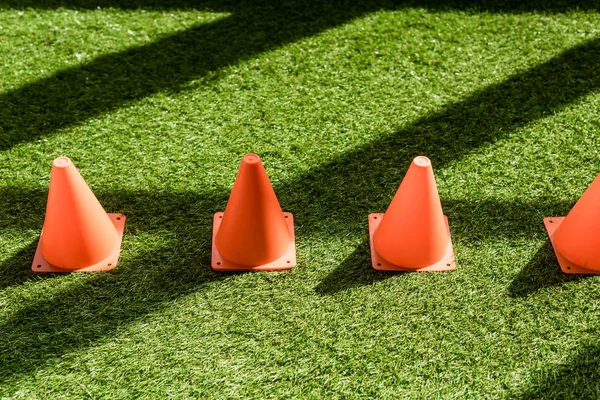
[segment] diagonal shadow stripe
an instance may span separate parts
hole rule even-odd
[[[318,167],[306,174],[276,187],[284,208],[296,213],[299,235],[321,234],[324,225],[321,221],[327,218],[328,234],[361,234],[367,222],[361,222],[369,210],[384,210],[412,156],[421,153],[432,156],[436,167],[445,166],[482,146],[503,137],[524,124],[545,117],[598,88],[600,78],[596,72],[600,58],[600,42],[595,40],[576,47],[526,72],[476,93],[465,100],[449,106],[434,115],[421,119],[403,130],[383,137]],[[133,255],[116,273],[95,275],[81,285],[64,291],[60,297],[47,298],[19,310],[0,325],[0,381],[36,370],[48,360],[79,348],[90,346],[93,342],[114,332],[120,325],[114,326],[116,318],[125,324],[156,310],[167,301],[199,289],[215,279],[227,279],[208,270],[211,213],[224,207],[226,193],[186,194],[167,193],[163,198],[158,194],[123,192],[106,195],[107,208],[125,212],[130,215],[129,228],[153,232],[161,227],[174,230],[183,225],[195,227],[184,236],[180,233],[170,249],[156,248],[140,256]],[[42,191],[33,196],[25,191],[20,194],[2,193],[8,207],[26,208],[30,197],[34,208],[40,208]],[[71,336],[68,332],[85,332],[86,342]],[[525,228],[521,220],[514,224],[514,234]],[[164,205],[148,211],[149,201]],[[466,214],[466,224],[481,215]],[[325,285],[322,292],[332,290]],[[15,268],[6,264],[2,269]],[[1,225],[8,227],[8,219]]]
[[[533,378],[529,387],[520,393],[514,393],[511,397],[517,399],[527,400],[536,399],[593,399],[598,398],[600,391],[598,383],[600,376],[600,347],[595,342],[586,344],[579,348],[570,360],[549,370],[548,369],[532,371]]]
[[[158,92],[182,90],[188,82],[198,78],[213,79],[211,73],[252,56],[316,34],[330,28],[344,23],[372,11],[415,6],[440,10],[453,9],[477,9],[506,12],[540,10],[564,10],[585,7],[579,2],[527,2],[507,1],[501,2],[455,1],[395,2],[382,0],[356,2],[338,1],[323,2],[312,0],[303,2],[290,1],[282,2],[269,1],[227,3],[183,1],[179,2],[142,1],[106,2],[110,6],[127,8],[179,6],[233,12],[231,16],[215,22],[199,26],[168,36],[146,45],[99,57],[89,63],[60,71],[51,76],[0,95],[0,150],[5,150],[19,143],[29,141],[121,107],[128,102],[138,100]],[[3,6],[52,8],[62,6],[90,8],[92,3],[84,1],[33,2],[21,1],[5,1]],[[590,8],[598,9],[598,1],[584,3]]]
[[[211,73],[259,53],[264,52],[346,22],[363,14],[381,8],[381,3],[362,2],[356,5],[341,3],[324,3],[314,0],[301,3],[268,3],[239,9],[232,15],[212,23],[202,25],[168,36],[146,45],[99,57],[84,65],[63,70],[49,77],[0,95],[0,150],[7,149],[20,142],[29,141],[120,107],[126,103],[163,91],[179,91],[191,80],[202,78],[212,79]]]
[[[549,287],[560,287],[567,283],[583,281],[593,277],[593,275],[573,275],[562,273],[559,264],[549,239],[539,249],[535,254],[515,277],[508,288],[508,295],[515,298],[526,297],[536,292],[541,289]]]
[[[488,199],[482,200],[442,199],[445,213],[451,222],[452,238],[455,245],[460,242],[473,246],[481,242],[487,242],[495,240],[512,240],[525,237],[544,237],[545,231],[542,222],[543,216],[558,212],[563,212],[571,207],[572,203],[538,200],[525,202]],[[363,239],[352,253],[322,279],[315,289],[318,294],[331,295],[349,289],[369,285],[405,274],[374,270],[371,266],[371,256],[365,215],[363,215],[362,222]],[[534,256],[536,263],[529,262],[515,278],[509,289],[509,295],[514,296],[516,292],[523,294],[534,292],[544,287],[558,286],[576,279],[561,272],[552,252],[551,256],[541,261],[537,260],[538,255]],[[460,263],[460,254],[457,255]],[[529,280],[534,275],[535,279]]]
[[[421,119],[404,129],[346,153],[341,157],[314,169],[297,181],[285,185],[278,192],[282,203],[291,204],[297,220],[310,219],[326,221],[304,226],[305,233],[325,232],[356,235],[362,233],[366,240],[316,287],[317,293],[330,294],[353,287],[370,284],[391,277],[371,270],[366,230],[366,218],[369,212],[383,212],[391,200],[413,157],[422,154],[429,156],[433,161],[434,168],[443,168],[483,146],[505,137],[523,125],[550,115],[600,87],[600,77],[596,72],[600,66],[600,39],[595,39],[571,49],[548,61],[498,84],[479,91],[463,101],[452,104],[435,114]],[[449,216],[453,236],[474,242],[498,234],[521,236],[538,233],[543,234],[542,215],[565,215],[577,199],[571,204],[542,201],[530,205],[505,202],[483,201],[444,201],[443,206]],[[515,279],[509,290],[510,294],[517,296],[533,292],[543,287],[560,285],[571,279],[556,272],[533,280],[527,278],[532,274],[539,274],[540,268],[551,268],[551,264],[540,264],[533,261]]]
[[[207,288],[213,282],[234,279],[235,275],[216,274],[209,267],[212,213],[224,206],[227,194],[216,191],[204,195],[196,193],[163,193],[136,191],[113,191],[98,194],[100,199],[109,211],[114,207],[128,215],[126,233],[131,244],[134,235],[150,235],[153,239],[144,241],[144,245],[127,252],[128,241],[126,237],[123,246],[126,256],[122,255],[119,267],[110,273],[83,276],[66,286],[57,285],[38,301],[29,303],[12,314],[3,315],[0,331],[6,334],[0,344],[0,383],[17,375],[36,370],[54,357],[92,345],[96,340],[111,334],[142,316],[156,311],[176,298]],[[0,291],[11,285],[24,283],[33,284],[44,279],[69,280],[69,275],[36,275],[29,270],[37,240],[0,264]],[[3,195],[11,199],[9,203],[24,213],[39,212],[35,219],[26,220],[26,225],[40,229],[46,192],[42,190],[30,190],[14,187],[0,190]],[[5,230],[12,229],[10,218],[4,218],[0,226]]]
[[[25,9],[29,8],[40,9],[52,9],[61,8],[94,10],[98,8],[116,8],[126,10],[144,9],[161,10],[186,9],[196,9],[233,12],[246,8],[253,8],[282,3],[267,0],[257,1],[230,1],[192,0],[0,0],[0,8]],[[450,9],[461,10],[474,10],[490,12],[509,13],[540,11],[560,13],[573,10],[596,10],[600,9],[600,3],[596,0],[455,0],[407,0],[394,2],[396,6],[405,7],[417,7],[443,11]],[[296,7],[303,7],[302,2],[297,2]]]
[[[435,170],[443,168],[484,146],[506,137],[523,125],[551,115],[584,96],[600,89],[600,39],[595,39],[570,49],[542,64],[475,93],[464,100],[449,105],[435,114],[425,117],[394,133],[383,135],[378,139],[345,153],[338,158],[316,167],[296,180],[283,184],[278,192],[281,202],[297,214],[297,220],[319,218],[328,223],[320,225],[306,226],[305,230],[326,229],[330,231],[346,232],[362,228],[363,221],[358,226],[353,224],[356,218],[365,218],[369,212],[384,212],[413,158],[418,155],[425,155],[431,158]]]
[[[431,158],[435,168],[442,168],[479,148],[506,136],[523,125],[552,114],[600,87],[600,39],[595,39],[575,47],[525,72],[475,93],[464,100],[449,105],[440,111],[418,120],[397,132],[385,135],[312,169],[307,173],[275,186],[283,207],[298,214],[301,220],[326,219],[329,227],[341,223],[340,231],[347,229],[347,220],[354,220],[357,210],[363,213],[384,211],[413,157],[423,153]],[[14,224],[38,229],[39,221],[30,224],[32,216],[24,220],[23,215],[42,215],[45,193],[31,194],[28,190],[6,189],[17,194],[13,197],[5,196],[0,199],[3,208],[10,211],[0,217],[0,226]],[[301,228],[307,233],[318,228],[318,223]],[[23,213],[24,204],[34,208],[36,212]],[[132,202],[141,208],[145,206],[132,198]],[[111,202],[112,196],[107,196],[106,201]],[[132,208],[133,213],[140,209]]]
[[[12,379],[17,375],[40,369],[55,357],[90,346],[99,339],[110,335],[144,315],[155,312],[179,297],[205,289],[213,282],[234,279],[233,275],[218,274],[197,266],[209,264],[207,246],[210,239],[209,231],[201,230],[201,236],[208,239],[193,242],[160,240],[161,245],[152,246],[151,253],[140,253],[121,260],[119,267],[114,273],[98,274],[82,277],[75,282],[55,289],[37,302],[19,309],[15,314],[6,317],[0,326],[0,331],[5,335],[0,346],[0,383]],[[68,276],[53,276],[52,280],[68,280]],[[19,268],[28,268],[28,265],[18,265]]]
[[[127,236],[141,234],[159,235],[163,232],[176,233],[181,242],[196,241],[209,238],[212,227],[212,215],[217,211],[223,210],[229,193],[217,190],[207,193],[184,192],[136,191],[113,190],[109,192],[99,190],[95,192],[101,203],[108,212],[120,212],[126,214],[128,219],[125,229],[125,246]],[[12,186],[0,188],[0,208],[5,211],[0,217],[0,233],[5,234],[15,231],[40,231],[43,223],[47,198],[47,189],[32,189]],[[36,274],[30,271],[32,259],[37,243],[37,239],[25,246],[0,264],[0,293],[3,288],[39,279],[47,279],[51,274]],[[200,260],[192,258],[189,265],[204,265]],[[199,243],[194,252],[206,251]],[[181,234],[181,226],[186,226],[187,236]],[[177,262],[177,256],[172,261]]]
[[[226,192],[203,195],[195,193],[158,193],[121,191],[100,193],[99,197],[109,209],[122,210],[128,215],[127,234],[151,234],[158,245],[128,250],[117,269],[109,273],[89,275],[64,289],[57,290],[3,318],[0,328],[0,382],[5,381],[48,365],[48,361],[63,354],[93,345],[95,341],[113,334],[122,327],[149,313],[155,312],[174,299],[207,288],[212,282],[233,279],[231,275],[213,273],[209,266],[212,212],[224,207]],[[468,236],[458,235],[459,240],[470,240],[468,234],[479,235],[487,231],[488,235],[519,235],[531,219],[537,220],[539,209],[565,208],[563,204],[543,203],[528,204],[487,201],[484,209],[471,202],[447,201],[456,229]],[[338,268],[326,277],[316,289],[319,294],[331,294],[344,289],[370,284],[394,276],[370,269],[368,246],[365,242]],[[38,276],[30,271],[35,242],[0,264],[0,290],[10,285],[45,279],[65,280],[70,278],[64,275]],[[23,211],[36,211],[46,194],[42,190],[28,191],[16,187],[11,190],[2,189],[0,198],[19,199],[22,206],[29,197],[33,206]],[[503,218],[507,222],[501,231],[490,230],[478,210],[487,210],[491,221]],[[513,217],[507,219],[503,210],[510,209]],[[472,230],[467,228],[474,223],[478,224]],[[41,223],[41,215],[33,223]],[[127,238],[123,246],[128,247]]]

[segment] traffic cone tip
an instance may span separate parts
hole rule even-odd
[[[243,162],[250,163],[250,164],[257,163],[261,162],[260,158],[257,154],[251,153],[247,154],[243,157]]]
[[[68,167],[71,163],[71,160],[67,157],[63,156],[56,158],[53,162],[53,167],[58,168],[64,168]]]
[[[418,166],[421,167],[427,167],[431,166],[431,162],[430,159],[424,156],[418,156],[413,159],[413,163]]]

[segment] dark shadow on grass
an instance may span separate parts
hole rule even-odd
[[[65,282],[66,276],[61,276],[63,288],[58,288],[39,301],[21,308],[0,324],[0,333],[3,339],[0,343],[0,382],[12,379],[17,375],[26,374],[48,365],[49,360],[75,350],[88,347],[98,340],[109,337],[122,327],[151,312],[157,312],[164,304],[187,294],[200,290],[210,282],[229,279],[230,275],[213,273],[209,266],[206,239],[192,243],[168,242],[168,246],[152,246],[147,253],[121,260],[117,269],[112,272],[86,275],[75,281]]]
[[[127,10],[143,9],[160,10],[193,9],[234,12],[242,8],[257,8],[274,3],[268,0],[258,1],[225,1],[221,2],[202,0],[70,0],[0,0],[0,7],[19,9],[33,8],[38,9],[52,9],[61,8],[94,10],[98,8],[113,8]],[[546,1],[538,0],[407,0],[403,1],[394,1],[396,7],[416,7],[442,11],[449,10],[472,10],[503,13],[513,13],[537,11],[550,12],[564,12],[572,10],[596,10],[600,8],[598,1],[594,0],[550,0]],[[299,1],[298,6],[302,7]]]
[[[149,44],[98,57],[89,63],[60,71],[51,76],[0,95],[0,150],[7,149],[18,143],[29,141],[52,133],[59,129],[80,123],[88,119],[124,106],[128,102],[138,100],[159,92],[175,92],[185,89],[192,80],[196,86],[219,79],[219,69],[246,59],[255,54],[267,51],[344,23],[366,13],[383,7],[381,2],[338,3],[312,0],[304,2],[285,2],[243,3],[237,4],[232,15],[211,23],[203,24],[159,39]]]
[[[394,272],[378,271],[372,268],[370,255],[369,240],[364,240],[343,262],[330,273],[315,287],[315,291],[319,294],[324,295],[330,295],[338,292],[357,287],[370,285],[393,277],[406,274],[402,272]]]
[[[346,152],[341,156],[317,167],[292,182],[284,182],[278,191],[282,204],[297,214],[297,220],[312,221],[302,227],[303,233],[315,233],[320,231],[341,232],[357,232],[364,227],[364,223],[356,223],[372,212],[384,212],[408,168],[413,157],[426,154],[432,161],[434,170],[448,166],[484,146],[506,137],[524,125],[559,112],[566,106],[600,87],[600,40],[596,39],[566,51],[546,62],[502,82],[479,91],[462,101],[450,104],[438,112],[418,120],[394,133],[383,135],[378,139]],[[474,200],[471,205],[475,208],[486,206]],[[520,156],[518,148],[513,155],[507,154],[507,159]],[[442,197],[445,191],[443,185],[440,190]],[[506,223],[499,219],[499,225]],[[465,180],[465,185],[472,184]]]
[[[47,295],[19,309],[0,323],[0,381],[6,381],[17,375],[26,374],[44,366],[52,359],[77,349],[87,347],[96,341],[114,334],[118,329],[142,316],[160,309],[165,303],[199,290],[211,282],[232,279],[234,275],[214,273],[210,267],[211,222],[214,211],[223,208],[227,199],[226,194],[221,192],[203,193],[169,193],[137,191],[97,191],[98,198],[108,211],[120,211],[128,216],[119,267],[107,273],[75,275],[37,275],[30,271],[31,262],[37,240],[1,264],[2,288],[28,281],[34,282],[48,276],[61,279]],[[0,197],[9,210],[0,217],[0,231],[14,229],[9,215],[16,207],[25,215],[39,211],[39,202],[46,199],[46,190],[31,190],[15,187],[5,187],[0,190]],[[43,213],[34,219],[23,218],[21,229],[41,229]]]
[[[291,182],[285,182],[277,190],[284,208],[294,211],[301,226],[299,234],[314,234],[326,227],[329,232],[358,232],[364,225],[354,222],[371,212],[385,210],[412,157],[419,154],[426,154],[433,159],[434,167],[439,168],[460,158],[484,144],[492,142],[526,123],[549,115],[599,86],[600,76],[596,73],[600,58],[600,41],[593,40],[568,51],[530,70],[474,94],[465,100],[448,106],[440,112],[422,119],[394,134],[386,136],[319,167]],[[16,198],[6,197],[13,204],[4,217],[14,222],[15,215],[39,215],[35,218],[20,218],[18,224],[23,228],[23,222],[35,222],[27,226],[37,230],[41,223],[45,193],[31,197],[27,194]],[[193,206],[194,198],[172,202],[169,192],[160,197],[161,210],[146,212],[142,217],[149,223],[153,221],[157,229],[162,226],[175,228],[182,220],[168,216],[179,214],[185,209]],[[148,207],[146,192],[117,196],[121,204],[106,208],[135,214]],[[34,210],[23,210],[21,204],[32,199],[38,199]],[[476,235],[489,231],[485,229],[477,230],[466,224],[464,230]],[[507,221],[502,218],[495,224],[489,224],[490,229],[496,229]],[[452,208],[444,204],[453,222]],[[470,209],[477,209],[481,205],[475,201]],[[114,196],[105,196],[109,206]],[[520,230],[528,231],[520,219]],[[223,205],[226,194],[220,197]],[[477,217],[473,216],[469,222],[473,223]],[[453,229],[462,229],[454,223]],[[503,207],[498,203],[493,207]]]
[[[38,190],[24,188],[11,187],[0,189],[0,207],[3,211],[0,215],[0,235],[4,236],[15,230],[41,229],[46,201],[46,194]],[[28,242],[13,254],[0,263],[0,291],[7,287],[24,283],[30,280],[46,279],[53,275],[35,274],[30,269],[37,244],[37,239]]]
[[[590,344],[581,348],[572,359],[566,363],[554,368],[550,370],[538,371],[533,371],[533,377],[529,386],[524,392],[517,394],[512,398],[524,400],[543,399],[596,399],[600,397],[600,347],[596,344]]]
[[[128,217],[125,229],[124,245],[126,246],[128,236],[141,233],[148,234],[164,232],[177,232],[180,242],[192,242],[205,237],[206,231],[210,235],[212,228],[212,213],[224,209],[229,194],[222,191],[214,191],[210,193],[180,192],[176,193],[156,191],[128,191],[120,190],[110,191],[96,190],[95,194],[107,212],[122,212]],[[31,189],[8,186],[0,189],[0,207],[4,211],[0,217],[0,233],[16,229],[23,230],[41,230],[43,223],[47,198],[47,188]],[[29,271],[37,243],[37,238],[0,264],[0,289],[42,276],[56,276],[52,274],[37,274]],[[190,233],[186,237],[185,232]]]
[[[24,283],[31,280],[38,280],[51,278],[57,276],[50,274],[36,274],[31,271],[31,265],[38,241],[34,240],[19,250],[0,264],[0,291],[7,287]]]
[[[581,97],[600,87],[600,74],[595,73],[600,67],[600,40],[596,39],[566,51],[546,62],[497,84],[478,91],[463,101],[451,104],[437,113],[423,118],[393,134],[386,135],[316,168],[294,181],[284,183],[278,191],[281,201],[295,213],[298,221],[303,221],[299,234],[359,235],[367,224],[367,215],[372,212],[385,212],[413,157],[427,154],[432,160],[434,169],[447,166],[483,146],[507,136],[524,125],[551,115]],[[549,215],[564,215],[572,205],[543,200],[530,202],[481,200],[445,200],[442,205],[449,218],[454,239],[470,243],[496,236],[517,238],[544,234],[543,217]],[[369,284],[370,262],[367,258],[354,256],[345,261],[324,280],[316,291],[323,293],[331,293],[348,288],[342,277],[347,269],[354,274],[366,273],[364,280]]]
[[[436,168],[450,164],[480,147],[507,135],[520,126],[553,113],[599,87],[600,40],[593,40],[569,50],[545,63],[483,90],[403,129],[352,151],[276,188],[285,209],[295,212],[299,236],[315,234],[364,234],[368,212],[385,210],[412,157],[419,154],[430,155]],[[211,272],[209,265],[212,212],[224,209],[227,193],[100,192],[96,193],[107,210],[123,212],[128,216],[126,234],[146,233],[162,241],[123,258],[119,267],[112,273],[91,275],[16,312],[0,325],[0,381],[31,372],[48,364],[49,360],[79,348],[83,348],[115,332],[122,326],[160,308],[162,304],[199,289],[210,282],[230,278]],[[252,54],[316,32],[368,11],[372,7],[337,9],[327,9],[320,6],[303,13],[287,15],[278,9],[269,20],[265,15],[232,17],[169,37],[144,47],[100,58],[85,66],[66,71],[0,97],[4,148],[120,106],[126,101],[142,97],[160,90],[178,89],[187,81]],[[321,293],[335,293],[334,279],[342,280],[341,289],[353,286],[350,278],[369,284],[388,277],[369,270],[367,242],[318,286]],[[18,215],[13,222],[18,228],[41,227],[41,214],[31,220],[25,212],[37,210],[46,192],[4,188],[0,197]],[[472,213],[461,214],[446,202],[447,213],[464,218],[461,223],[450,219],[459,241],[473,228],[469,222],[490,230],[485,218]],[[525,221],[508,223],[498,234],[529,232]],[[10,217],[0,217],[0,228],[9,226]],[[164,56],[174,50],[176,62],[167,61]],[[530,204],[521,210],[533,210]],[[162,237],[165,232],[177,233]]]
[[[159,39],[149,44],[98,57],[89,63],[60,71],[51,76],[0,95],[0,150],[7,149],[21,142],[32,141],[66,127],[71,126],[159,92],[175,92],[185,89],[193,80],[197,86],[218,78],[220,69],[249,58],[256,54],[271,50],[342,24],[367,13],[382,9],[394,9],[411,6],[439,9],[461,8],[488,11],[543,10],[585,8],[583,4],[593,4],[592,8],[596,8],[597,2],[558,2],[554,3],[536,2],[523,3],[515,1],[495,2],[460,1],[403,3],[382,0],[374,1],[344,2],[310,0],[306,1],[211,2],[109,1],[105,5],[128,8],[149,7],[187,7],[232,12],[230,16],[212,23],[200,25]],[[52,8],[60,6],[90,8],[99,6],[96,2],[59,1],[53,2],[3,1],[5,7],[30,7]],[[536,93],[522,93],[531,96],[536,101]]]
[[[510,296],[516,298],[525,297],[534,293],[542,288],[560,286],[568,282],[579,281],[590,276],[588,275],[581,275],[565,274],[560,268],[551,244],[548,240],[536,253],[523,269],[517,275],[509,287],[508,291]]]
[[[472,201],[455,199],[441,199],[444,210],[449,219],[453,242],[471,246],[483,241],[503,239],[513,240],[543,235],[544,230],[542,222],[544,215],[554,215],[568,209],[569,204],[545,200],[526,202],[493,200],[489,199]],[[368,285],[394,276],[398,274],[374,270],[371,265],[368,232],[364,231],[365,241],[356,250],[328,275],[323,280],[315,289],[319,294],[333,294],[350,288]],[[553,259],[542,248],[531,263],[522,271],[513,283],[510,290],[511,295],[523,295],[543,287],[556,285],[567,281],[579,279],[563,274],[556,264],[555,270],[551,270],[544,265]],[[367,224],[367,215],[363,214],[363,230]],[[460,254],[458,254],[458,268],[460,268]],[[378,211],[384,212],[385,207]]]

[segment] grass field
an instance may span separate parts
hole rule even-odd
[[[593,1],[401,2],[241,1],[0,0],[0,393],[0,398],[457,398],[600,398],[600,278],[562,275],[542,224],[543,216],[565,215],[600,170],[600,3]],[[69,155],[108,212],[124,212],[128,218],[119,266],[109,273],[37,276],[29,270],[43,221],[51,161],[60,155]],[[224,209],[242,156],[249,151],[261,155],[284,210],[295,214],[298,267],[286,273],[216,274],[210,269],[211,215]],[[371,270],[366,215],[385,210],[415,155],[426,155],[432,159],[444,211],[449,219],[458,269],[450,273],[382,273]]]

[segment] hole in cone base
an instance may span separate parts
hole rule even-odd
[[[426,167],[431,165],[431,162],[427,157],[423,156],[419,156],[413,159],[414,164],[421,167]]]
[[[64,168],[70,165],[71,164],[71,160],[67,157],[66,157],[62,156],[64,157],[59,157],[54,160],[53,162],[53,166],[59,168]]]

